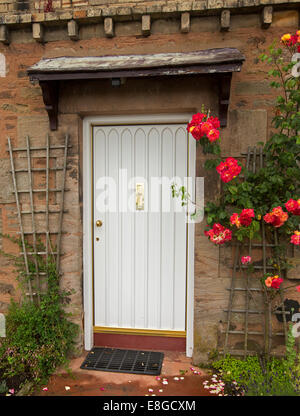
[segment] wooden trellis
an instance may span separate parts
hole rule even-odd
[[[264,348],[262,352],[269,356],[271,350],[273,337],[284,337],[287,341],[287,328],[286,315],[290,313],[285,310],[282,290],[279,289],[280,294],[282,311],[275,311],[275,314],[283,314],[283,332],[272,332],[272,310],[271,303],[266,301],[266,288],[261,287],[260,281],[261,277],[250,277],[248,273],[245,275],[247,267],[241,264],[240,259],[241,255],[246,255],[242,251],[242,244],[238,242],[235,246],[235,251],[231,285],[229,289],[229,297],[228,308],[223,312],[227,312],[226,329],[221,330],[225,335],[223,354],[229,353],[233,355],[244,356],[256,354],[258,352],[248,348],[249,344],[249,336],[253,337],[263,339]],[[268,271],[275,274],[275,267],[267,265],[267,248],[274,248],[278,246],[278,241],[277,230],[274,234],[274,240],[272,244],[268,244],[266,240],[265,223],[261,221],[261,243],[256,243],[250,242],[247,244],[243,243],[243,246],[248,248],[248,255],[251,256],[252,248],[260,248],[262,255],[262,264],[253,266],[255,271],[261,271],[264,275]],[[255,173],[264,166],[264,157],[262,148],[249,147],[247,152],[241,155],[246,158],[246,169],[251,172]],[[249,330],[249,315],[255,315],[260,317],[261,330],[257,331],[253,331]],[[243,337],[243,349],[240,350],[231,348],[229,344],[230,337],[236,336],[239,335]],[[243,329],[239,330],[232,329],[234,323],[233,320],[236,315],[244,315],[244,322]],[[237,294],[244,294],[244,308],[235,308],[233,305]],[[239,272],[244,283],[243,287],[236,286],[238,272]]]
[[[67,165],[68,148],[70,148],[68,135],[65,136],[63,145],[50,144],[50,138],[47,134],[45,146],[30,146],[30,137],[26,136],[26,147],[21,147],[13,148],[10,138],[8,138],[8,149],[10,157],[12,178],[16,203],[18,220],[19,224],[22,247],[21,255],[23,255],[28,285],[28,292],[27,294],[32,302],[36,299],[40,304],[41,282],[41,277],[47,273],[39,271],[37,256],[45,256],[47,262],[50,254],[56,256],[56,269],[59,274],[61,250],[61,244],[62,228],[64,208],[64,198],[66,189],[65,184]],[[38,159],[45,159],[45,168],[32,167],[32,153],[37,152],[45,154]],[[27,157],[27,166],[15,169],[15,155],[25,153]],[[49,194],[60,195],[60,200],[59,209],[54,210],[49,208]],[[34,197],[35,193],[41,193],[45,195],[45,206],[41,209],[35,208]],[[45,182],[43,188],[34,188],[34,174],[45,173]],[[50,188],[49,183],[51,173],[55,174],[55,180],[58,180],[57,171],[61,172],[61,187]],[[57,157],[57,151],[61,151],[62,166],[50,167],[50,158]],[[37,242],[38,236],[44,236],[45,245],[45,251],[38,251],[38,246]],[[49,215],[59,216],[56,222],[57,230],[50,229]],[[29,210],[24,210],[20,201],[20,194],[27,196]],[[39,229],[36,222],[36,214],[44,214],[43,228]],[[27,188],[20,188],[19,181],[21,175],[27,176],[28,184]],[[31,228],[28,232],[24,230],[24,218],[29,215],[31,219]],[[29,260],[32,255],[35,268],[34,276],[29,269]],[[33,251],[28,250],[27,237],[32,236],[32,243]],[[52,251],[52,237],[56,236],[55,246],[56,250]],[[56,156],[52,156],[52,151],[56,152]],[[32,284],[35,280],[35,291]]]

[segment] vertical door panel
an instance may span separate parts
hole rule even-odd
[[[149,195],[151,195],[151,200],[149,200],[148,229],[148,284],[147,288],[148,294],[148,324],[149,328],[160,329],[161,297],[161,217],[160,213],[161,199],[161,187],[159,179],[161,176],[161,138],[158,129],[153,127],[154,128],[149,128],[148,135],[148,164],[149,168],[148,172],[149,176]]]
[[[175,212],[174,215],[174,289],[173,294],[174,298],[173,319],[173,328],[181,328],[185,327],[185,316],[186,302],[182,302],[182,297],[186,292],[186,261],[187,235],[186,237],[187,229],[185,219],[185,212]],[[178,185],[180,180],[186,176],[187,168],[187,158],[181,156],[187,154],[187,136],[186,131],[182,126],[175,131],[175,156],[174,161],[175,165],[176,177],[178,177]],[[176,203],[180,204],[180,200],[177,198]]]
[[[137,209],[134,216],[135,220],[135,326],[139,328],[145,327],[147,298],[146,297],[146,288],[148,275],[147,272],[147,214],[145,210],[138,211]],[[135,132],[135,175],[137,183],[144,183],[144,187],[146,187],[146,182],[145,184],[147,164],[146,162],[147,152],[146,134],[142,128],[138,128]]]
[[[161,149],[162,171],[162,176],[163,180],[162,185],[162,202],[161,225],[162,256],[161,257],[161,328],[173,329],[173,319],[172,314],[174,303],[173,293],[174,287],[174,231],[174,220],[173,205],[171,199],[171,184],[170,180],[174,175],[174,142],[173,133],[169,127],[165,127],[161,134],[162,144]]]
[[[101,178],[106,177],[106,132],[98,128],[94,136],[94,173],[95,177],[94,184],[94,225],[96,220],[100,219],[103,223],[103,224],[100,230],[94,227],[94,238],[93,245],[96,252],[94,264],[94,291],[97,295],[94,299],[94,306],[95,322],[100,326],[106,326],[107,324],[106,316],[107,316],[106,310],[107,302],[106,303],[108,286],[107,277],[107,269],[106,254],[107,245],[105,237],[107,235],[106,231],[107,222],[106,213],[101,210],[101,206],[104,198],[106,197],[104,187],[105,185]],[[97,241],[94,239],[98,238],[102,248],[100,249]],[[101,211],[97,210],[98,205]]]
[[[120,249],[119,240],[120,236],[119,217],[118,212],[108,212],[107,217],[106,238],[108,255],[106,256],[107,266],[107,276],[109,284],[108,286],[107,309],[108,313],[107,320],[109,326],[117,327],[119,324],[119,307],[120,303],[119,294],[120,274]],[[111,128],[108,134],[107,146],[108,150],[107,159],[108,157],[108,166],[107,173],[108,177],[112,179],[116,185],[117,190],[118,188],[119,164],[119,131],[115,128]],[[110,194],[111,199],[113,198],[112,205],[111,203],[112,210],[117,209],[119,200],[119,195],[117,191],[115,195]]]
[[[134,326],[134,318],[132,305],[134,300],[134,255],[134,215],[132,212],[128,212],[128,198],[129,194],[128,189],[128,182],[134,175],[134,156],[133,152],[134,148],[134,138],[131,129],[127,128],[121,132],[121,167],[122,171],[120,180],[125,183],[120,183],[119,193],[122,204],[120,208],[121,226],[121,259],[119,259],[121,267],[120,271],[121,275],[121,283],[119,288],[120,298],[121,321],[119,326],[130,327]]]

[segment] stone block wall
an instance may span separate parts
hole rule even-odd
[[[43,143],[48,132],[56,142],[62,142],[66,132],[70,134],[72,147],[68,160],[67,187],[72,190],[66,194],[66,208],[69,212],[64,215],[64,229],[67,233],[62,239],[62,286],[76,290],[68,307],[73,312],[75,321],[83,328],[82,272],[82,118],[87,115],[152,113],[163,112],[200,112],[202,102],[217,114],[217,88],[212,78],[208,81],[173,78],[163,82],[157,81],[128,80],[120,89],[113,90],[108,81],[80,83],[72,82],[61,84],[57,132],[50,131],[40,87],[30,83],[25,70],[44,57],[109,55],[174,52],[182,52],[221,47],[236,47],[243,53],[246,59],[240,73],[233,74],[227,127],[221,131],[223,156],[238,156],[250,146],[266,139],[271,131],[272,108],[277,92],[270,88],[266,65],[258,62],[258,56],[276,39],[283,33],[297,30],[299,18],[298,3],[274,3],[271,22],[267,27],[261,23],[264,9],[271,1],[244,1],[242,13],[238,8],[241,3],[233,0],[221,1],[147,2],[141,1],[132,3],[90,0],[87,7],[82,5],[69,10],[67,0],[62,0],[61,7],[64,11],[46,13],[33,11],[13,13],[0,12],[0,126],[1,130],[0,151],[0,225],[3,233],[15,233],[18,229],[7,147],[7,136],[10,136],[15,146],[22,144],[27,133],[34,143]],[[208,353],[217,347],[220,321],[224,319],[224,310],[227,306],[231,275],[230,267],[232,252],[230,248],[218,248],[210,245],[203,233],[205,223],[196,225],[195,246],[195,343],[194,362],[205,361]],[[17,298],[19,294],[14,267],[5,257],[0,256],[0,312],[5,312],[11,296]],[[217,199],[220,191],[220,181],[216,173],[203,171],[205,157],[199,148],[197,155],[197,176],[205,176],[205,200]],[[221,30],[221,13],[225,6],[231,10],[229,30]],[[40,23],[44,29],[42,38],[33,38],[32,22]],[[67,24],[70,20],[78,23],[78,36],[71,38]],[[113,37],[106,35],[104,17],[111,17],[113,24]],[[13,252],[17,249],[5,238],[1,243],[4,250]],[[180,17],[183,12],[190,12],[190,20]],[[150,14],[151,25],[147,19],[143,21],[142,16]],[[78,345],[82,345],[82,332]],[[8,1],[0,5],[9,5]]]

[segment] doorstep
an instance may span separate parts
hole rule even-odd
[[[85,351],[81,356],[71,360],[70,367],[72,374],[70,375],[63,369],[58,370],[49,380],[46,386],[42,386],[32,395],[41,396],[143,396],[147,395],[166,396],[212,396],[203,387],[203,381],[210,378],[209,370],[200,369],[192,365],[191,358],[186,357],[185,353],[172,351],[163,351],[164,357],[160,379],[159,381],[156,376],[142,375],[123,373],[95,371],[79,369],[89,351]],[[163,378],[167,379],[168,384],[163,384]],[[193,368],[200,374],[195,374],[191,368]],[[47,387],[48,391],[42,391],[43,387]],[[181,370],[186,371],[183,375]]]

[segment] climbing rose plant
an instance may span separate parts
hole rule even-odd
[[[215,169],[220,176],[222,183],[222,194],[218,203],[208,202],[205,207],[207,226],[205,234],[213,244],[222,245],[236,239],[242,242],[246,239],[251,240],[261,238],[262,223],[265,227],[267,240],[274,244],[278,236],[280,240],[280,246],[273,249],[273,256],[270,260],[277,271],[275,276],[266,275],[262,277],[262,283],[266,289],[278,291],[282,284],[284,275],[290,266],[287,260],[287,251],[288,245],[300,245],[300,138],[299,134],[300,124],[300,83],[299,78],[292,75],[293,62],[292,57],[295,52],[300,52],[300,30],[293,34],[284,34],[281,38],[279,48],[273,44],[269,49],[269,53],[260,56],[261,61],[271,66],[268,75],[275,79],[270,83],[271,87],[279,90],[275,106],[275,115],[273,119],[273,126],[274,130],[266,143],[257,143],[263,147],[264,167],[253,173],[232,156],[222,160],[220,146],[221,137],[219,120],[202,106],[201,112],[194,114],[187,126],[188,131],[202,147],[204,154],[210,153],[215,156],[205,161],[206,169]],[[251,266],[252,260],[250,256],[243,256],[240,260],[242,264]],[[185,189],[180,189],[184,195],[183,200],[187,200],[187,193]]]

